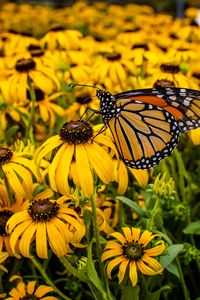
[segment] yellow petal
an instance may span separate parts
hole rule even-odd
[[[128,242],[132,242],[133,239],[131,229],[128,227],[123,227],[122,229],[125,237]]]
[[[139,229],[141,228],[135,228],[137,227],[133,228],[132,229],[132,237],[134,242],[137,242],[139,239],[141,230]]]
[[[118,256],[120,255],[121,258],[121,254],[121,250],[116,249],[114,250],[109,250],[105,251],[102,255],[101,261],[103,261],[113,257]]]
[[[129,262],[130,261],[126,260],[122,262],[121,263],[119,267],[119,270],[118,274],[119,284],[123,281],[127,266],[128,266]]]
[[[136,286],[138,280],[138,276],[137,271],[136,263],[135,261],[131,261],[129,267],[129,276],[131,280],[133,286]]]
[[[77,173],[82,191],[89,197],[91,197],[94,188],[93,183],[93,178],[90,167],[88,158],[89,158],[90,153],[87,154],[88,146],[85,150],[85,145],[81,145],[81,144],[76,146],[75,155],[76,155]]]
[[[47,238],[46,226],[45,222],[38,222],[37,227],[35,239],[36,241],[36,250],[38,257],[45,259],[49,258],[48,257],[48,253]]]
[[[148,183],[149,178],[148,171],[146,170],[138,170],[131,168],[129,168],[129,169],[132,174],[136,179],[140,187],[144,188]]]
[[[121,263],[127,260],[127,259],[122,256],[115,258],[111,261],[109,263],[107,266],[106,270],[108,278],[111,279],[111,273],[114,267],[115,267]]]
[[[37,227],[37,223],[34,222],[30,224],[30,226],[26,229],[25,229],[20,240],[19,245],[20,252],[23,256],[27,257],[31,257],[30,252],[30,248],[31,242],[36,231]]]
[[[127,241],[124,236],[120,233],[119,232],[115,232],[110,235],[114,237],[122,243],[120,244],[125,244]]]
[[[142,257],[142,261],[143,261],[148,264],[149,268],[150,267],[157,272],[162,272],[163,270],[163,268],[157,260],[145,254]]]
[[[158,256],[163,253],[163,252],[166,248],[164,244],[164,242],[161,243],[161,244],[152,248],[144,250],[144,254],[145,253],[150,256]]]
[[[67,252],[67,246],[61,232],[57,229],[53,221],[46,223],[46,225],[47,231],[49,244],[54,253],[59,257],[60,256],[64,256]]]

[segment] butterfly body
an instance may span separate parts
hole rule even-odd
[[[100,101],[100,111],[104,124],[110,128],[116,147],[121,158],[127,166],[139,169],[148,169],[158,164],[164,157],[169,156],[178,143],[181,133],[196,128],[200,126],[200,92],[188,89],[178,88],[162,88],[158,89],[154,88],[152,89],[144,89],[125,92],[114,95],[98,89],[97,96]]]

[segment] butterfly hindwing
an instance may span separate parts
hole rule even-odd
[[[118,116],[109,120],[108,125],[112,133],[119,155],[126,165],[133,168],[142,169],[150,168],[158,164],[160,160],[167,156],[169,156],[178,143],[180,132],[177,121],[175,119],[171,114],[151,104],[146,103],[129,101],[123,107]]]

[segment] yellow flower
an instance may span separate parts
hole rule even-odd
[[[37,168],[34,162],[31,158],[32,154],[31,153],[27,153],[24,151],[12,151],[8,148],[2,147],[0,149],[0,169],[4,174],[12,191],[14,191],[16,194],[24,196],[26,193],[30,193],[33,177],[33,176],[38,179],[38,173]]]
[[[170,82],[177,87],[183,87],[187,88],[198,89],[197,85],[193,82],[186,76],[181,73],[179,65],[178,65],[171,63],[164,63],[160,65],[160,71],[158,71],[154,70],[154,75],[152,75],[148,82],[148,83],[151,88],[154,84],[156,82],[159,80],[166,80]]]
[[[53,300],[57,300],[58,298],[51,295],[46,295],[52,292],[54,292],[54,290],[52,287],[45,285],[38,285],[38,281],[30,281],[26,283],[20,281],[15,288],[14,288],[9,292],[9,296],[6,298],[4,299],[9,300],[15,300],[28,299]]]
[[[11,202],[8,193],[7,189],[3,181],[1,179],[0,184],[0,252],[6,250],[10,256],[14,256],[13,255],[10,245],[10,236],[6,231],[6,226],[7,222],[12,215],[17,212],[21,211],[23,207],[23,198],[17,197],[17,194],[16,196],[12,204]]]
[[[27,201],[24,204],[24,210],[14,214],[7,223],[7,231],[10,235],[10,243],[13,253],[17,258],[21,254],[26,257],[31,257],[30,251],[30,247],[33,241],[35,241],[37,255],[41,258],[48,258],[48,248],[50,247],[57,256],[62,256],[72,252],[69,243],[75,246],[79,246],[79,243],[85,233],[85,226],[83,221],[73,209],[69,208],[67,203],[65,203],[68,198],[63,196],[55,200],[50,200],[45,196],[49,196],[49,189],[38,194],[33,200]]]
[[[82,33],[80,31],[76,30],[69,30],[62,28],[64,27],[59,26],[52,29],[41,39],[41,44],[51,50],[58,49],[78,49],[79,47],[79,41],[80,41],[82,37]]]
[[[8,272],[8,271],[2,264],[9,256],[10,255],[6,252],[2,252],[1,250],[0,255],[0,270],[5,271],[3,272]]]
[[[71,121],[65,123],[61,128],[58,135],[51,137],[36,150],[35,157],[36,162],[39,166],[41,160],[48,154],[50,153],[50,159],[51,163],[48,169],[48,175],[51,187],[54,191],[58,191],[64,195],[70,195],[70,189],[68,179],[71,173],[73,180],[78,187],[89,197],[92,195],[94,186],[93,170],[103,182],[107,184],[113,177],[113,163],[108,153],[101,145],[111,148],[115,151],[114,145],[108,137],[102,134],[98,133],[98,129],[93,128],[90,124],[83,121]],[[73,170],[71,170],[73,164]]]
[[[150,242],[158,235],[153,235],[151,231],[145,230],[142,234],[140,228],[136,228],[122,227],[123,233],[115,232],[111,234],[118,241],[108,241],[106,245],[105,250],[102,256],[102,262],[108,259],[112,259],[108,264],[106,270],[108,278],[111,279],[111,273],[114,267],[119,266],[119,270],[118,274],[119,284],[124,280],[125,273],[128,268],[129,276],[133,286],[137,285],[138,279],[138,270],[142,273],[146,275],[154,275],[161,274],[163,270],[162,266],[160,264],[154,257],[161,255],[165,249],[164,241],[159,241],[155,243],[155,247],[151,248],[149,246]]]
[[[194,145],[200,145],[200,128],[198,128],[193,130],[192,130],[188,132],[188,135]]]
[[[61,92],[54,93],[50,95],[45,94],[41,89],[35,89],[36,101],[36,105],[35,103],[36,109],[36,119],[37,119],[36,123],[39,123],[41,126],[41,120],[45,123],[46,127],[50,127],[47,129],[51,131],[55,124],[56,120],[56,115],[60,116],[60,117],[64,116],[64,110],[62,107],[55,103],[56,99],[64,94]],[[29,92],[28,94],[28,98],[30,98]],[[46,125],[49,124],[49,126]]]
[[[115,180],[118,184],[118,187],[117,192],[119,195],[123,195],[126,191],[128,187],[128,169],[133,176],[134,176],[138,183],[140,187],[144,188],[148,183],[149,178],[148,171],[146,170],[139,170],[131,168],[127,168],[125,164],[120,160],[121,161],[114,160],[115,169],[114,170],[114,182]]]
[[[36,63],[32,58],[27,59],[23,58],[23,59],[18,60],[16,64],[14,69],[8,70],[0,70],[0,85],[4,95],[6,101],[11,101],[20,102],[24,103],[27,99],[27,89],[30,90],[29,84],[29,80],[33,86],[40,89],[45,93],[50,94],[55,90],[60,88],[60,84],[53,70]]]

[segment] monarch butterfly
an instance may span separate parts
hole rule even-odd
[[[102,114],[102,119],[105,126],[110,128],[119,156],[128,167],[139,169],[147,169],[156,165],[165,157],[170,155],[178,143],[180,135],[186,131],[200,127],[200,91],[196,91],[191,89],[165,87],[167,88],[159,88],[132,90],[113,95],[110,93],[97,88],[96,95],[100,101],[100,110],[98,113]]]

